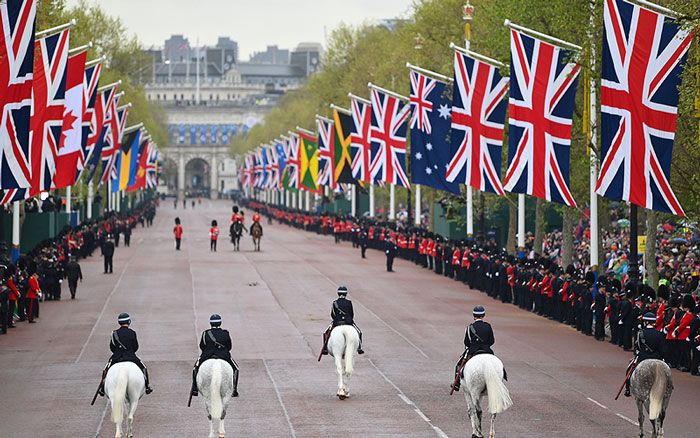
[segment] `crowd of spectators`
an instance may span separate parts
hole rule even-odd
[[[87,220],[74,228],[66,226],[56,237],[42,241],[28,253],[20,255],[16,263],[6,262],[0,266],[0,334],[6,334],[9,328],[17,327],[17,323],[24,322],[34,323],[39,316],[40,301],[60,301],[63,297],[63,281],[67,280],[71,299],[76,299],[77,285],[84,278],[79,261],[93,255],[95,250],[103,248],[106,242],[119,247],[120,236],[124,238],[124,245],[129,246],[132,229],[139,224],[143,227],[152,225],[158,203],[158,199],[141,203],[130,211],[122,213],[109,212],[96,221]],[[54,211],[54,202],[52,201],[46,212]]]

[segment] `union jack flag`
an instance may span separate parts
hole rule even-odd
[[[395,184],[409,188],[410,184],[405,169],[407,120],[410,110],[410,105],[406,104],[396,97],[387,94],[377,89],[372,89],[371,96],[372,120],[370,135],[372,151],[371,157],[370,172],[373,181],[382,181],[386,183]]]
[[[451,159],[446,172],[447,182],[462,182],[480,190],[505,195],[500,179],[501,156],[506,105],[505,96],[508,89],[508,77],[502,77],[495,66],[463,53],[456,51],[454,55],[454,79],[455,87],[453,92],[451,138]]]
[[[92,148],[89,153],[89,157],[86,161],[85,169],[89,171],[87,182],[91,181],[101,161],[103,148],[110,148],[111,135],[109,135],[112,112],[112,103],[117,95],[116,90],[118,85],[115,84],[96,94],[95,111],[97,124],[94,126],[95,130],[91,132],[91,136],[96,133],[95,139],[89,138],[88,142],[94,141]],[[102,173],[100,179],[102,178]]]
[[[571,52],[511,29],[511,65],[509,115],[509,165],[503,186],[505,190],[515,193],[523,193],[575,207],[576,203],[569,188],[570,147],[572,122],[579,65],[565,62]]]
[[[277,190],[281,189],[280,167],[278,154],[277,151],[276,146],[271,146],[268,150],[268,157],[271,171],[270,175],[269,188]]]
[[[66,72],[69,46],[69,30],[65,30],[55,34],[35,41],[36,56],[34,60],[34,77],[32,91],[34,110],[30,124],[32,135],[31,170],[31,185],[30,196],[34,196],[40,192],[50,190],[56,169],[56,161],[63,125],[65,101]]]
[[[264,179],[264,175],[265,167],[264,169],[262,150],[261,148],[257,148],[254,154],[255,161],[254,168],[254,187],[258,188],[262,188]]]
[[[262,188],[267,189],[271,188],[272,186],[273,167],[271,162],[270,149],[268,146],[263,146],[261,152],[263,159],[263,163],[264,171],[263,175]]]
[[[118,107],[119,102],[123,93],[118,93],[112,100],[106,115],[105,125],[107,132],[101,156],[102,166],[102,173],[100,179],[100,184],[106,183],[110,179],[116,179],[118,172],[116,165],[118,155],[122,147],[123,132],[126,127],[129,109],[128,105]]]
[[[410,102],[412,106],[411,119],[410,124],[411,128],[416,128],[428,134],[432,134],[432,128],[429,116],[433,109],[433,103],[428,97],[435,88],[437,84],[436,80],[427,76],[411,70],[410,75],[411,89]]]
[[[157,188],[158,182],[158,169],[159,151],[156,144],[150,141],[148,145],[149,146],[146,170],[146,187],[149,189],[153,189]]]
[[[94,146],[89,142],[92,132],[97,131],[97,113],[96,108],[98,83],[101,71],[101,63],[86,67],[83,85],[84,100],[83,116],[82,155],[79,157],[78,168],[79,173],[75,180],[79,179],[81,173],[89,159]]]
[[[356,180],[371,183],[370,166],[371,144],[370,139],[370,130],[372,117],[370,104],[355,98],[351,98],[351,109],[353,124],[350,140],[350,145],[352,156],[352,175]]]
[[[286,184],[288,188],[297,189],[299,188],[299,174],[300,160],[299,155],[300,139],[297,133],[290,133],[290,135],[285,142],[285,152],[287,159],[285,169],[285,173],[287,181]]]
[[[602,157],[600,173],[595,192],[607,198],[627,201],[645,208],[685,216],[684,212],[670,185],[670,170],[675,133],[681,71],[693,37],[692,32],[680,28],[676,21],[659,13],[622,0],[606,0],[604,8],[604,30],[601,93]]]
[[[317,118],[318,140],[318,148],[319,170],[317,184],[319,186],[326,186],[335,189],[335,184],[333,167],[334,159],[333,154],[335,129],[333,121]]]
[[[0,18],[2,22],[2,31],[0,35],[0,110],[2,114],[0,125],[0,189],[24,188],[29,187],[31,182],[30,145],[30,117],[32,109],[32,89],[34,54],[34,33],[36,10],[36,0],[8,0],[0,3]]]
[[[253,157],[250,153],[245,156],[244,161],[244,166],[240,173],[241,173],[241,183],[243,187],[252,187],[252,170],[254,165],[253,162]]]

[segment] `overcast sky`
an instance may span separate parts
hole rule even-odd
[[[102,6],[109,14],[120,17],[131,33],[135,33],[145,46],[162,46],[164,40],[172,34],[184,34],[194,46],[198,38],[201,45],[214,44],[218,36],[228,36],[239,43],[240,59],[246,61],[252,52],[264,50],[266,46],[276,44],[282,48],[293,48],[300,42],[316,42],[325,43],[325,36],[341,23],[357,24],[378,19],[405,17],[411,8],[413,0],[87,0]],[[69,5],[78,4],[78,0],[68,0]]]

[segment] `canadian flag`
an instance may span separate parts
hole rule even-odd
[[[53,181],[55,189],[63,188],[74,184],[79,160],[82,153],[82,134],[84,87],[84,79],[87,50],[68,57],[65,99],[65,107],[63,117],[62,134],[59,145],[57,157],[56,171]]]

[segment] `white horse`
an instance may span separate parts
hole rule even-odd
[[[483,394],[487,392],[489,404],[489,410],[491,414],[491,423],[489,437],[494,438],[495,434],[495,421],[496,415],[503,412],[512,406],[512,401],[504,381],[504,370],[503,363],[493,354],[479,354],[470,359],[465,366],[461,378],[461,386],[464,391],[473,432],[472,438],[483,438],[481,427],[482,410],[480,400]]]
[[[120,362],[111,366],[108,371],[105,380],[105,393],[111,403],[111,407],[112,419],[116,426],[115,438],[121,438],[124,436],[128,438],[133,437],[133,418],[140,399],[145,394],[145,379],[143,373],[137,365],[132,362]],[[127,410],[127,404],[128,406],[126,429],[125,435],[122,431],[122,425],[124,414]]]
[[[337,395],[340,400],[343,400],[349,396],[349,381],[353,371],[355,355],[359,346],[360,339],[357,330],[351,325],[341,325],[333,328],[328,341],[328,351],[330,355],[334,357],[336,368],[338,375],[338,386]]]
[[[655,359],[648,359],[640,362],[630,377],[630,390],[635,399],[638,409],[638,420],[640,431],[640,437],[644,437],[644,430],[645,410],[652,425],[652,438],[663,437],[664,433],[663,426],[666,412],[673,389],[672,375],[670,368],[665,362]]]
[[[226,408],[232,396],[233,390],[233,370],[230,364],[223,360],[213,358],[205,361],[201,364],[197,376],[197,385],[199,393],[204,397],[206,408],[210,422],[210,438],[216,438],[214,422],[218,422],[218,437],[221,438],[225,437],[224,419],[226,414]]]

